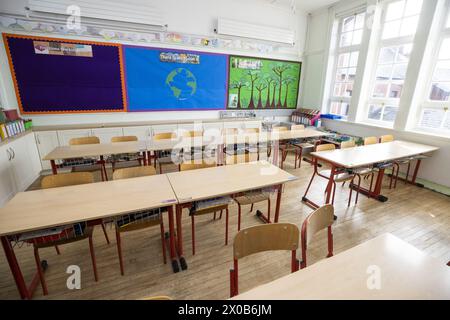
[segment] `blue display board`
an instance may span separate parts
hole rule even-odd
[[[129,46],[123,46],[123,50],[125,66],[125,76],[128,99],[128,111],[162,111],[185,110],[210,110],[225,109],[226,105],[228,74],[228,55],[189,51]]]

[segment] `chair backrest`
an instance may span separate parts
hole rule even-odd
[[[116,137],[112,137],[111,140],[112,143],[119,142],[123,142],[138,141],[138,138],[135,136],[114,136]]]
[[[153,139],[156,140],[172,139],[176,138],[176,134],[173,132],[164,132],[162,133],[157,133],[153,135]]]
[[[144,176],[148,176],[155,175],[156,171],[154,167],[152,166],[138,166],[140,167],[135,167],[116,169],[113,173],[113,180],[132,178]]]
[[[222,132],[223,132],[223,135],[234,135],[238,133],[238,129],[236,128],[224,128]]]
[[[275,132],[284,131],[288,131],[288,128],[284,126],[274,126],[273,128],[272,126],[272,131]]]
[[[217,166],[216,165],[215,161],[211,163],[203,161],[202,162],[196,161],[191,161],[189,162],[184,162],[180,164],[180,171],[185,171],[199,169],[213,167]]]
[[[90,136],[92,137],[85,137],[73,138],[69,140],[69,145],[79,145],[94,144],[98,144],[100,143],[100,139],[99,138],[95,136]]]
[[[234,259],[237,260],[255,253],[274,250],[298,250],[300,233],[298,228],[295,224],[287,223],[275,223],[271,224],[259,225],[244,229],[238,232],[234,239],[233,250]]]
[[[94,178],[92,172],[75,172],[71,173],[64,173],[53,175],[49,175],[42,178],[41,183],[41,188],[44,189],[60,187],[76,185],[92,183],[94,182]]]
[[[199,137],[203,136],[203,131],[199,130],[200,131],[184,131],[182,134],[183,137],[188,138]]]
[[[316,146],[316,151],[324,151],[335,150],[336,146],[333,144],[320,144]]]
[[[319,208],[313,212],[307,217],[302,226],[302,241],[306,241],[305,244],[308,245],[315,234],[320,231],[332,225],[334,221],[334,207],[330,203]]]
[[[364,138],[364,145],[366,145],[377,144],[378,142],[378,138],[373,136],[372,137],[368,137]]]
[[[306,127],[302,124],[298,124],[300,125],[293,125],[291,126],[291,130],[304,130],[305,128]]]
[[[392,135],[384,135],[380,137],[380,143],[390,142],[394,141],[394,136]]]
[[[258,128],[244,128],[243,131],[243,133],[259,133],[260,131],[260,129]]]
[[[247,154],[228,155],[226,155],[225,162],[227,165],[231,164],[246,163],[252,161],[256,161],[257,159],[257,154],[255,153],[245,153]]]
[[[342,149],[355,147],[356,145],[355,141],[353,140],[349,140],[347,141],[342,141],[340,144],[340,148]]]

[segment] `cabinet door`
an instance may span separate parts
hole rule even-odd
[[[100,139],[100,143],[109,143],[111,142],[111,138],[117,136],[123,136],[123,131],[121,127],[116,127],[112,128],[98,128],[92,129],[92,135],[97,137]]]
[[[135,136],[139,139],[137,140],[149,140],[151,131],[150,127],[142,126],[136,126],[134,127],[123,127],[123,135],[126,136]]]
[[[262,122],[257,120],[253,120],[255,121],[245,121],[243,122],[244,128],[259,128],[257,129],[261,130],[262,124]]]
[[[243,122],[239,121],[228,121],[230,122],[225,122],[224,121],[223,126],[226,130],[226,128],[233,128],[242,129],[243,127]]]
[[[34,136],[31,134],[22,138],[15,140],[10,144],[10,148],[13,152],[12,165],[12,169],[14,177],[16,187],[18,192],[21,191],[25,191],[34,181],[39,176],[39,172],[36,172],[36,166],[32,163],[35,163],[35,158],[39,159],[36,144],[33,146],[29,143],[30,139],[34,141]]]
[[[59,146],[58,135],[56,131],[38,131],[40,132],[35,132],[35,136],[39,154],[40,160],[57,147]],[[41,160],[42,170],[50,170],[51,166],[50,161],[46,160]]]
[[[92,135],[92,133],[91,129],[78,129],[74,130],[61,130],[57,132],[58,135],[58,139],[61,146],[65,146],[69,145],[69,143],[70,139],[75,138],[83,137],[87,137]]]
[[[223,122],[205,122],[203,125],[204,135],[207,136],[221,136],[223,127]]]
[[[14,177],[12,173],[12,166],[11,159],[12,155],[9,150],[10,144],[6,144],[0,147],[0,207],[4,206],[8,200],[9,200],[14,196],[15,192],[15,186]]]

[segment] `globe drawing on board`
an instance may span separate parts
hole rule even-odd
[[[196,78],[192,72],[187,69],[183,68],[176,68],[170,72],[166,78],[165,84],[166,83],[170,89],[174,97],[178,100],[186,100],[193,96],[196,92],[197,88],[197,82]]]

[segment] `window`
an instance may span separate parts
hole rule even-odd
[[[359,48],[362,38],[364,26],[365,13],[359,13],[344,17],[339,20],[338,33],[336,39],[333,74],[330,98],[329,101],[329,112],[338,115],[347,116],[351,97],[353,92],[353,86],[358,64]]]
[[[450,134],[450,112],[449,108],[450,104],[450,15],[447,9],[447,15],[437,44],[437,48],[431,68],[431,73],[425,95],[424,101],[420,110],[417,126],[420,129],[437,133]]]
[[[403,89],[410,56],[413,46],[413,38],[416,31],[422,6],[422,0],[399,0],[392,2],[388,2],[385,7],[382,23],[382,30],[379,42],[378,57],[376,62],[374,79],[369,97],[367,120],[371,122],[375,122],[386,125],[392,125],[396,118],[397,112]]]

